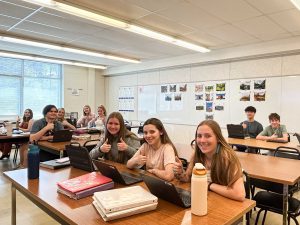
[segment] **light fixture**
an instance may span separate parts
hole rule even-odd
[[[46,62],[53,63],[70,65],[77,66],[93,68],[100,69],[106,69],[106,67],[101,65],[85,63],[72,61],[58,59],[42,57],[38,56],[34,56],[22,54],[6,52],[1,52],[0,50],[0,56],[5,57],[14,58],[31,60],[36,61]]]
[[[300,10],[300,1],[298,0],[290,0],[297,9]]]
[[[58,2],[51,0],[23,0],[23,1],[32,3],[37,4],[41,6],[50,8],[69,14],[86,19],[110,26],[125,30],[131,32],[165,42],[172,44],[192,50],[204,53],[211,51],[209,49],[199,45],[193,44],[189,42],[164,34],[151,30],[135,25],[116,19],[102,15],[83,9],[70,5],[64,3]]]
[[[103,58],[111,59],[121,61],[133,63],[137,63],[141,62],[139,60],[122,57],[114,55],[110,55],[108,54],[91,51],[79,49],[68,47],[57,45],[28,40],[23,39],[14,37],[2,36],[0,36],[0,41],[2,41],[14,43],[27,45],[31,46],[38,47],[55,50],[74,53],[79,54],[96,57]]]

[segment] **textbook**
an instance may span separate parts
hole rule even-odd
[[[40,161],[40,166],[46,168],[53,169],[57,169],[65,167],[70,166],[70,162],[68,158],[69,157],[64,157],[66,158],[57,159],[41,162]]]
[[[70,197],[77,199],[91,195],[96,191],[106,190],[112,188],[114,185],[113,181],[109,178],[104,176],[97,172],[93,172],[74,178],[60,182],[57,183],[58,187],[58,192],[65,194]]]
[[[58,187],[57,192],[65,195],[71,198],[76,200],[89,196],[93,195],[96,192],[102,191],[110,189],[114,187],[114,183],[113,181],[111,182],[97,186],[81,191],[74,193],[66,190],[60,187]]]

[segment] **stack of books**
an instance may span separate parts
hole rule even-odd
[[[70,166],[70,162],[69,157],[65,157],[63,158],[57,159],[41,162],[40,161],[40,166],[45,168],[52,169],[57,169],[65,167]]]
[[[57,183],[58,188],[56,192],[66,195],[71,198],[76,199],[80,199],[94,194],[94,192],[97,192],[110,189],[114,187],[114,182],[109,178],[104,176],[99,173],[95,172],[92,172],[75,178],[60,182]]]
[[[131,187],[116,189],[94,193],[93,198],[94,199],[93,204],[96,209],[103,219],[104,221],[108,221],[129,216],[145,212],[156,209],[158,202],[158,198],[140,186],[131,186]]]

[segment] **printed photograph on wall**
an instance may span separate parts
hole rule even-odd
[[[254,91],[254,101],[265,101],[265,99],[266,91],[264,90],[262,91]]]
[[[181,101],[182,99],[182,95],[180,94],[175,94],[174,96],[174,100],[177,101]]]
[[[214,99],[214,97],[213,93],[205,93],[205,100],[208,101],[213,101]]]
[[[217,93],[216,96],[216,100],[225,100],[225,93]]]
[[[195,91],[196,93],[203,92],[203,84],[195,84]]]
[[[187,92],[187,84],[183,84],[179,85],[179,91],[182,92]]]
[[[216,86],[216,91],[225,91],[225,83],[217,83]]]
[[[206,112],[213,112],[213,102],[206,102]]]
[[[166,85],[162,85],[161,88],[161,93],[167,93],[168,91],[168,86]]]
[[[250,101],[250,91],[245,91],[247,92],[241,92],[239,93],[240,97],[240,101]]]
[[[257,90],[265,89],[266,85],[266,80],[265,79],[263,80],[254,80],[254,89]]]
[[[195,100],[203,100],[203,94],[195,94]]]
[[[224,106],[222,105],[216,105],[215,108],[216,111],[223,111],[224,110]]]
[[[212,85],[208,85],[210,86],[205,86],[205,92],[213,92],[214,90],[214,86]]]
[[[204,106],[202,105],[196,105],[196,110],[200,110],[198,111],[204,110]]]
[[[172,101],[172,95],[170,94],[165,94],[165,101]]]
[[[206,114],[205,117],[206,120],[213,120],[214,119],[214,115],[212,114]]]
[[[178,85],[174,84],[175,85],[171,84],[173,85],[169,85],[169,91],[172,92],[176,92],[176,86]]]
[[[249,80],[245,81],[240,81],[240,90],[250,90],[251,81]]]

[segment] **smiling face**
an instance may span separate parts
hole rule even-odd
[[[208,156],[212,156],[214,153],[217,147],[217,140],[216,136],[211,128],[207,125],[201,125],[203,126],[199,126],[197,130],[196,143],[202,152],[204,154]]]
[[[54,108],[50,108],[52,109],[46,114],[46,118],[50,120],[55,120],[57,117],[57,113],[58,113],[56,108],[52,107]]]
[[[104,112],[102,108],[99,107],[98,110],[98,114],[101,118],[102,117],[104,116]]]
[[[152,124],[148,124],[143,127],[144,134],[144,138],[148,144],[154,146],[159,147],[161,143],[161,138],[162,132],[158,130],[156,126]]]
[[[270,123],[272,128],[274,129],[279,128],[280,124],[280,120],[274,118],[269,121]]]
[[[255,113],[251,111],[247,111],[246,114],[247,118],[249,121],[254,120]]]
[[[114,118],[110,118],[107,122],[107,129],[109,133],[113,135],[117,135],[119,133],[120,129],[120,123],[118,119],[113,117]]]
[[[90,108],[86,106],[83,108],[83,111],[85,115],[89,115],[90,113]]]
[[[32,115],[31,114],[29,110],[25,110],[24,112],[24,116],[27,118],[28,118]]]
[[[64,118],[65,114],[65,113],[64,109],[59,109],[57,114],[57,118],[62,119]]]

